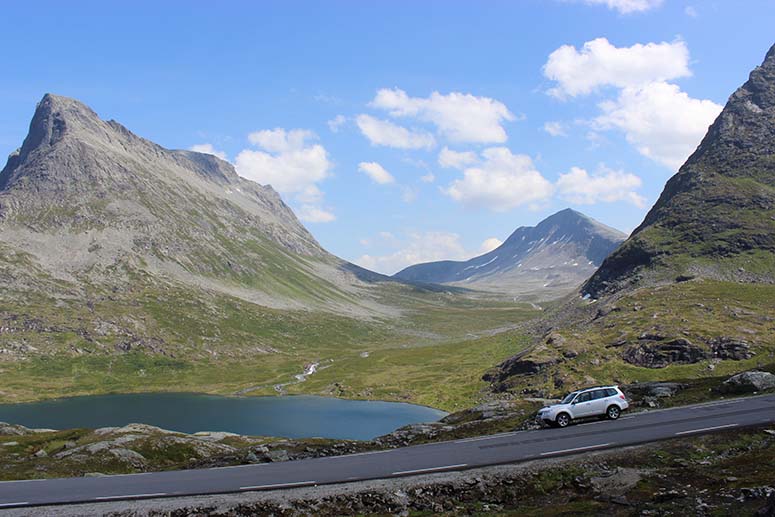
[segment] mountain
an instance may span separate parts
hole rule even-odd
[[[408,281],[445,284],[499,292],[523,296],[535,296],[541,298],[557,297],[578,287],[625,238],[624,234],[572,209],[566,209],[550,216],[534,227],[520,227],[509,236],[504,243],[494,250],[466,261],[443,261],[412,265],[395,274],[394,278]]]
[[[49,279],[73,284],[82,289],[89,285],[126,287],[138,272],[196,287],[201,286],[265,306],[279,308],[311,308],[348,313],[366,310],[354,295],[362,283],[351,271],[351,266],[322,249],[273,189],[241,178],[229,163],[208,154],[166,149],[139,137],[115,121],[102,121],[90,108],[73,99],[48,94],[39,102],[22,147],[11,155],[0,175],[0,257],[5,256],[4,276],[8,286]],[[10,256],[25,257],[41,273],[25,280],[26,271],[11,271]]]
[[[532,346],[505,361],[484,376],[495,389],[554,395],[582,385],[668,380],[695,381],[716,375],[720,378],[752,368],[775,370],[775,304],[775,94],[775,45],[768,52],[762,65],[752,71],[747,82],[734,93],[694,153],[667,183],[664,191],[641,225],[602,264],[581,289],[536,324]],[[708,392],[708,382],[700,390]]]
[[[630,286],[647,285],[682,277],[701,277],[755,282],[775,280],[775,122],[775,46],[768,53],[762,65],[751,72],[749,80],[733,94],[697,149],[680,169],[667,183],[660,197],[641,224],[624,244],[609,257],[586,284],[583,291],[595,297]]]

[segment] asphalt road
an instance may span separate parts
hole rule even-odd
[[[682,437],[775,422],[775,394],[627,415],[616,421],[596,421],[574,425],[564,429],[549,429],[508,433],[360,454],[278,463],[88,478],[74,478],[5,482],[0,483],[0,509],[44,505],[122,500],[276,489],[415,475],[539,459],[625,446],[677,437]]]

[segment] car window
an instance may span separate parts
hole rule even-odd
[[[582,402],[586,402],[591,400],[591,392],[585,392],[580,394],[576,400],[577,403]]]
[[[606,390],[595,390],[592,394],[592,400],[596,400],[601,399],[606,397]]]
[[[606,396],[610,397],[612,396],[616,396],[617,394],[616,390],[612,388],[610,388],[606,390]]]
[[[574,398],[577,394],[577,392],[573,392],[569,394],[560,402],[563,404],[568,404],[572,402]]]

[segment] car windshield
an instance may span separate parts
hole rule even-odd
[[[563,404],[567,404],[571,403],[573,399],[574,399],[578,392],[573,392],[569,394],[560,402]]]

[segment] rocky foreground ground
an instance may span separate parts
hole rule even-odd
[[[667,515],[686,516],[735,515],[769,516],[775,513],[775,429],[763,428],[675,440],[613,451],[594,453],[569,458],[407,478],[295,489],[280,491],[95,504],[9,511],[9,516],[34,515],[44,516],[109,515],[114,517],[205,516],[231,517],[260,515],[291,516],[389,515],[416,516],[433,514],[454,515],[622,515]]]

